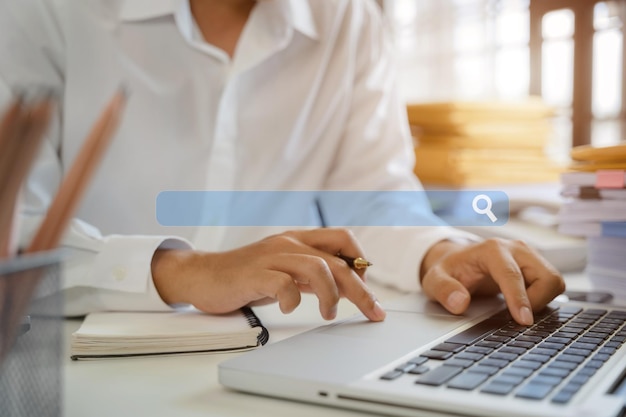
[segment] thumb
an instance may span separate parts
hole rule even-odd
[[[422,280],[422,286],[425,294],[431,298],[437,301],[450,312],[454,314],[461,314],[466,311],[470,303],[471,297],[468,291],[459,281],[455,279],[440,268],[431,268]]]

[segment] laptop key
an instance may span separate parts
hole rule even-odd
[[[505,383],[491,382],[481,389],[480,392],[498,395],[506,395],[510,393],[515,387],[514,385]]]
[[[544,363],[548,362],[551,358],[551,356],[538,354],[529,353],[522,357],[525,360],[537,362]]]
[[[476,346],[482,347],[486,347],[496,349],[502,346],[502,343],[494,341],[490,341],[484,340],[479,342],[478,343],[477,341]]]
[[[583,349],[591,351],[595,350],[597,347],[597,345],[588,343],[584,343],[577,341],[569,345],[573,348],[578,349]]]
[[[511,353],[506,353],[501,350],[499,351],[494,353],[489,356],[489,358],[503,360],[509,362],[513,361],[518,358],[519,355]]]
[[[499,351],[499,352],[506,353],[514,354],[519,356],[527,351],[527,349],[518,347],[509,346],[507,345],[508,346],[502,347]]]
[[[512,366],[515,367],[527,368],[529,369],[536,370],[541,367],[544,363],[539,362],[523,360],[519,360],[519,361],[513,363]]]
[[[604,362],[596,360],[591,360],[584,366],[586,367],[598,369],[603,366]]]
[[[474,361],[478,361],[484,357],[485,356],[484,354],[468,352],[463,352],[454,356],[454,358]]]
[[[552,343],[564,344],[568,344],[571,343],[572,340],[568,338],[564,338],[556,337],[553,336],[546,339],[545,342]]]
[[[554,403],[559,404],[567,404],[576,393],[575,391],[566,391],[562,390],[556,394],[552,399],[551,401]]]
[[[476,388],[488,379],[490,375],[478,373],[470,373],[466,372],[459,375],[453,378],[447,385],[448,387],[453,388],[465,390],[472,390]]]
[[[418,365],[411,363],[410,362],[398,366],[394,369],[405,373],[409,372]]]
[[[491,376],[492,375],[496,374],[500,369],[500,368],[494,366],[490,366],[482,365],[478,364],[468,369],[468,372],[473,372],[486,374]]]
[[[471,346],[466,349],[465,352],[475,353],[479,353],[485,355],[489,354],[489,353],[493,352],[493,348],[477,346]]]
[[[448,352],[457,353],[461,351],[465,348],[465,345],[460,344],[450,343],[444,342],[432,348],[432,350],[439,351],[443,351]]]
[[[397,370],[394,370],[390,371],[381,376],[380,379],[385,380],[394,380],[398,378],[404,374],[402,371]]]
[[[486,359],[485,359],[480,362],[481,365],[487,366],[491,366],[499,368],[503,368],[509,365],[509,361],[498,359],[493,359],[490,357]]]
[[[533,369],[520,367],[511,367],[504,370],[503,375],[516,375],[521,376],[525,378],[531,375],[534,371]]]
[[[601,347],[598,351],[599,354],[604,354],[613,355],[617,350],[617,349],[613,347],[609,347],[603,346],[605,347]]]
[[[570,362],[578,364],[582,363],[586,358],[582,356],[573,355],[569,354],[561,353],[557,358],[559,361]]]
[[[565,348],[566,344],[558,343],[543,342],[537,346],[537,348],[548,349],[559,351]]]
[[[443,364],[445,366],[456,366],[464,368],[468,368],[474,364],[474,361],[465,359],[460,359],[455,357],[445,361]]]
[[[554,376],[542,375],[538,375],[531,380],[530,383],[535,384],[542,384],[555,386],[561,383],[564,377]]]
[[[452,378],[462,372],[464,368],[456,366],[441,366],[436,368],[421,376],[416,382],[416,384],[419,384],[435,386],[439,386],[445,383]]]
[[[571,370],[575,369],[578,365],[578,363],[563,361],[557,359],[548,365],[548,368],[555,368]]]
[[[409,374],[414,375],[420,375],[425,373],[429,371],[430,369],[428,366],[424,365],[419,365],[415,367],[408,371]]]
[[[515,395],[516,397],[529,399],[540,400],[544,398],[551,392],[554,387],[553,385],[542,384],[530,382],[520,388]]]
[[[431,359],[440,360],[445,360],[451,357],[452,357],[452,353],[448,352],[432,350],[429,350],[429,351],[422,353],[421,356]]]
[[[535,345],[535,343],[515,340],[516,341],[509,342],[507,345],[507,346],[516,347],[527,349],[533,348]]]
[[[550,357],[555,356],[558,352],[558,350],[554,349],[550,349],[538,347],[533,349],[528,353],[533,354],[535,354],[548,356]]]
[[[572,371],[567,369],[561,368],[552,367],[548,367],[540,371],[539,375],[542,376],[555,376],[564,378],[568,376],[571,372]]]
[[[606,362],[610,357],[610,356],[611,355],[598,353],[594,355],[592,359],[595,360]]]
[[[597,368],[587,367],[583,367],[582,369],[578,371],[577,375],[581,375],[592,376],[597,372]]]
[[[522,335],[517,338],[516,341],[530,342],[531,343],[536,344],[542,341],[543,340],[542,337],[536,336],[530,336]]]
[[[562,352],[565,354],[580,356],[586,357],[590,355],[592,351],[587,349],[582,349],[570,347]]]
[[[525,378],[524,376],[508,374],[503,374],[501,375],[496,377],[493,381],[494,383],[499,384],[510,384],[516,386],[523,382]]]

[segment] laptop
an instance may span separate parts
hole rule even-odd
[[[545,310],[535,315],[535,324],[531,327],[520,326],[513,321],[500,298],[485,299],[473,303],[465,316],[453,316],[421,294],[412,294],[384,304],[388,316],[383,323],[369,322],[359,315],[311,330],[226,361],[219,365],[219,381],[224,386],[244,392],[381,414],[404,416],[450,415],[455,416],[586,416],[615,417],[625,415],[626,381],[626,309],[609,305],[578,302],[551,303]]]

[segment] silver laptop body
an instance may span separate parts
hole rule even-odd
[[[383,414],[406,416],[445,415],[466,416],[585,416],[616,417],[624,414],[626,347],[621,342],[626,339],[626,308],[584,303],[553,303],[548,313],[536,321],[546,319],[544,327],[533,330],[512,324],[493,331],[485,331],[485,320],[505,307],[500,299],[487,299],[475,302],[464,316],[453,316],[420,294],[412,294],[384,305],[388,315],[383,323],[370,323],[361,315],[314,329],[221,363],[219,367],[219,382],[227,387],[250,393]],[[583,341],[573,339],[566,343],[564,336],[576,333],[576,324]],[[505,381],[515,385],[500,391],[495,381]],[[542,332],[549,327],[554,332],[550,343]],[[455,343],[469,335],[477,339],[472,342]],[[567,332],[552,328],[555,322],[566,327]],[[542,340],[532,347],[527,340],[536,341],[539,333]],[[531,386],[531,381],[545,382],[548,386],[535,383]],[[600,314],[599,319],[583,328]],[[598,344],[593,350],[589,341]],[[506,361],[516,355],[518,360]],[[585,337],[586,333],[597,337]],[[484,366],[481,360],[489,360]]]

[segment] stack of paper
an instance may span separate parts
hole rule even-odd
[[[531,98],[523,102],[459,102],[411,104],[407,107],[409,120],[416,142],[416,173],[424,184],[455,186],[501,184],[557,181],[560,168],[545,155],[544,149],[552,131],[550,121],[554,111],[538,99]]]
[[[559,231],[563,233],[578,236],[588,237],[588,249],[587,274],[596,288],[612,292],[618,301],[626,302],[626,142],[619,145],[601,148],[586,146],[574,148],[572,152],[573,163],[570,171],[562,175],[562,193],[566,200],[559,213]]]

